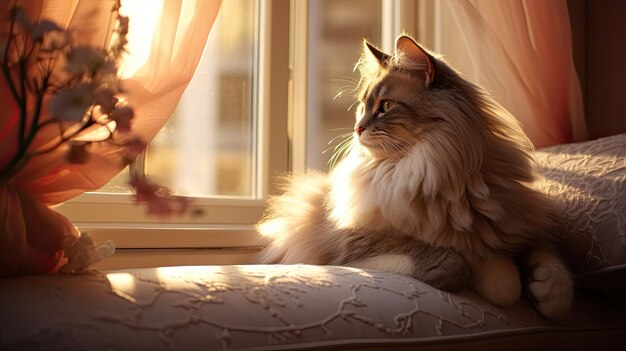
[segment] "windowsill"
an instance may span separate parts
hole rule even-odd
[[[250,247],[248,248],[226,248],[222,249],[216,248],[190,249],[117,249],[114,255],[103,260],[90,267],[102,271],[159,267],[176,266],[215,265],[237,265],[254,263],[254,257],[261,249],[257,247]]]

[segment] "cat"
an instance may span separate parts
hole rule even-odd
[[[362,268],[377,269],[410,275],[438,288],[451,291],[469,288],[493,304],[505,306],[515,303],[526,288],[539,313],[549,318],[561,318],[569,311],[573,298],[573,284],[567,268],[557,253],[561,225],[553,200],[533,187],[537,177],[532,144],[517,121],[484,90],[466,79],[439,56],[419,45],[409,36],[401,34],[396,41],[394,55],[385,54],[365,40],[358,65],[361,76],[359,87],[357,117],[349,152],[328,174],[313,172],[287,177],[284,193],[271,199],[267,212],[257,226],[259,233],[272,241],[258,256],[262,263],[295,263],[344,265]]]

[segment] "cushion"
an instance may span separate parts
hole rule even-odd
[[[606,349],[623,350],[626,340],[625,300],[578,295],[571,313],[562,321],[547,321],[538,314],[526,300],[505,309],[495,307],[469,291],[452,294],[440,291],[410,277],[385,272],[343,267],[299,265],[252,265],[248,266],[204,266],[170,267],[69,275],[51,275],[0,279],[0,350],[207,350],[362,349],[366,346],[377,350],[397,348],[434,350],[471,349],[591,349],[601,336]]]
[[[544,179],[539,186],[560,202],[562,215],[566,219],[565,251],[573,271],[582,284],[586,280],[597,281],[600,274],[615,276],[616,271],[626,271],[626,134],[613,136],[586,142],[562,145],[541,149],[535,153]],[[611,281],[604,289],[626,291],[626,275],[622,275],[624,279]]]

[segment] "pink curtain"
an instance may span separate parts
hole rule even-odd
[[[49,272],[62,264],[63,251],[77,242],[78,233],[67,219],[45,206],[60,203],[87,191],[99,188],[124,168],[129,161],[127,148],[109,143],[92,143],[88,149],[90,157],[84,164],[71,164],[66,161],[68,145],[30,159],[18,172],[0,179],[0,275]],[[132,135],[147,143],[152,139],[172,114],[200,59],[208,35],[219,9],[220,0],[153,0],[140,2],[146,13],[158,6],[152,26],[153,30],[143,34],[139,41],[148,48],[149,56],[123,80],[124,96],[134,111],[131,127]],[[111,13],[115,0],[29,0],[19,2],[32,22],[48,19],[75,32],[80,44],[108,49],[114,19]],[[17,137],[19,132],[18,109],[5,79],[0,78],[0,170],[4,169],[17,150]],[[51,124],[38,132],[28,151],[44,150],[58,141],[59,135],[55,125]],[[8,32],[7,10],[15,0],[0,0],[2,34]],[[144,13],[126,13],[130,18],[129,28],[139,21]],[[124,6],[140,0],[123,0],[121,11],[124,15]],[[47,120],[47,111],[44,105],[41,121]],[[129,57],[133,55],[133,43],[129,43]],[[131,150],[135,156],[142,150]],[[28,104],[28,109],[37,108]],[[0,43],[7,38],[0,37]]]
[[[219,8],[220,0],[164,0],[154,31],[145,40],[150,43],[150,55],[143,66],[123,82],[129,104],[134,108],[135,116],[132,122],[132,133],[145,142],[149,142],[166,122],[174,110],[200,59],[206,40]],[[47,204],[57,204],[90,190],[98,189],[125,167],[125,150],[108,143],[93,143],[89,150],[91,157],[86,164],[67,164],[64,157],[68,149],[61,147],[51,153],[35,157],[11,180],[11,184],[32,194]],[[87,0],[30,0],[23,3],[32,19],[49,19],[78,31],[84,44],[107,47],[112,22],[110,10],[115,2],[106,0],[97,1]],[[17,127],[10,116],[14,111],[5,87],[2,88],[2,112],[0,123],[1,142],[0,162],[7,159],[6,150],[10,150],[11,137]],[[37,136],[32,145],[33,150],[50,145],[59,134],[53,127]],[[158,6],[158,1],[144,2],[145,6]],[[130,25],[132,29],[133,19],[131,14]]]
[[[583,140],[587,137],[580,84],[575,70],[572,53],[572,38],[566,0],[447,0],[440,4],[442,12],[449,15],[442,25],[438,48],[453,65],[458,67],[474,81],[489,89],[498,101],[520,121],[533,142],[538,147]]]

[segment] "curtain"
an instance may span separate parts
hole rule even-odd
[[[474,81],[488,89],[500,103],[518,119],[536,147],[586,140],[587,136],[581,90],[572,55],[572,38],[566,0],[446,0],[438,4],[442,15],[439,37],[434,48],[444,54],[445,58]]]
[[[140,39],[142,45],[149,43],[149,55],[144,63],[121,83],[127,92],[125,96],[134,110],[132,133],[146,143],[152,139],[172,114],[199,61],[208,35],[219,8],[220,0],[171,0],[143,2],[135,1],[149,7],[162,6],[152,24],[153,31]],[[68,151],[60,148],[51,153],[34,158],[12,179],[12,184],[34,195],[49,205],[60,203],[87,191],[99,188],[126,166],[124,148],[107,143],[94,143],[89,148],[90,158],[86,164],[67,164],[63,154]],[[110,10],[114,1],[68,0],[30,0],[25,3],[31,18],[47,18],[78,31],[82,42],[89,45],[107,45],[110,33]],[[34,141],[32,149],[42,148],[51,143],[59,134],[51,128],[50,133],[40,133]],[[132,57],[136,44],[132,42],[133,14],[129,14],[130,19],[129,48],[129,57]],[[15,132],[10,128],[6,131],[8,119],[2,118],[0,128],[7,135]],[[133,0],[122,1],[122,13],[126,2],[132,4]]]
[[[55,205],[87,191],[99,188],[123,169],[129,162],[129,148],[111,143],[91,143],[88,148],[89,158],[80,164],[67,162],[68,146],[62,146],[53,151],[31,158],[18,172],[0,180],[0,275],[26,273],[47,273],[60,263],[59,250],[69,247],[77,241],[78,233],[68,220],[44,205]],[[128,51],[123,72],[123,97],[134,110],[131,128],[132,136],[147,144],[168,120],[193,74],[200,59],[208,35],[219,9],[220,0],[123,0],[120,12],[129,17]],[[74,33],[79,45],[107,48],[111,41],[111,32],[114,21],[111,10],[116,2],[112,0],[29,0],[19,2],[30,20],[36,22],[47,19]],[[19,131],[18,108],[12,98],[6,81],[3,77],[0,81],[0,171],[5,167],[17,149],[16,144]],[[29,151],[43,150],[59,141],[58,129],[51,125],[37,132]],[[15,0],[0,0],[3,34],[8,32],[6,21],[9,9]],[[41,120],[45,120],[48,113],[44,105]],[[141,150],[131,149],[132,156],[136,156]],[[28,110],[37,107],[28,105]],[[0,43],[7,38],[0,37]]]

